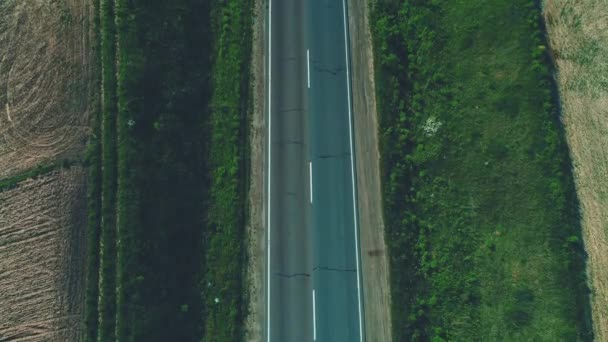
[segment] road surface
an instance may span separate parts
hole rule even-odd
[[[267,208],[266,341],[362,341],[364,325],[357,224],[353,141],[345,0],[268,0],[268,123]]]

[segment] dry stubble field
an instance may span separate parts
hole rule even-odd
[[[91,2],[81,0],[1,0],[0,5],[0,179],[33,167],[42,162],[49,162],[59,158],[74,158],[81,152],[86,142],[86,126],[88,118],[88,92],[90,69],[90,58],[88,21]]]
[[[94,52],[90,47],[92,34],[90,22],[93,10],[90,0],[0,0],[0,181],[42,165],[65,159],[80,161],[87,138],[92,72],[95,65],[90,62]],[[62,169],[22,182],[10,190],[0,191],[0,341],[78,341],[82,324],[84,254],[86,219],[86,171],[80,166],[72,166],[70,170]]]
[[[86,207],[84,181],[85,173],[82,168],[74,167],[69,170],[59,170],[35,180],[29,180],[21,183],[18,187],[0,193],[0,277],[0,341],[76,341],[79,337],[82,312],[84,253],[84,226],[86,222]]]
[[[545,15],[548,27],[551,46],[557,67],[564,122],[573,161],[575,178],[581,210],[584,243],[588,254],[587,269],[591,291],[591,303],[595,337],[597,341],[608,341],[608,147],[608,0],[546,0],[545,5]]]

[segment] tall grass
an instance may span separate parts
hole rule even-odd
[[[102,186],[101,165],[102,159],[101,152],[101,97],[98,93],[101,88],[100,65],[101,60],[100,41],[100,0],[94,0],[93,5],[92,31],[94,35],[92,43],[93,53],[93,77],[90,98],[93,99],[91,121],[91,132],[85,156],[85,163],[88,167],[87,190],[87,244],[86,283],[83,338],[84,342],[96,342],[98,337],[98,317],[99,283],[101,216],[101,200]]]
[[[431,1],[378,2],[373,9],[372,24],[375,43],[384,201],[388,245],[390,249],[394,336],[398,341],[421,340],[590,340],[586,318],[587,298],[577,207],[567,149],[559,119],[559,110],[539,10],[535,2],[496,0],[481,2]]]
[[[116,91],[117,82],[116,77],[115,0],[101,0],[100,7],[102,77],[102,108],[101,137],[102,166],[101,185],[102,190],[101,197],[101,220],[99,282],[99,302],[98,306],[99,316],[99,341],[115,340],[116,308],[116,262],[117,258],[116,243],[116,220],[117,164],[116,120],[117,116]]]
[[[594,0],[580,2],[568,0],[546,0],[544,12],[547,23],[550,40],[550,46],[557,68],[557,77],[560,89],[563,118],[574,166],[574,172],[581,211],[584,245],[589,256],[587,268],[591,287],[591,302],[595,336],[596,340],[603,341],[608,339],[608,251],[606,247],[608,243],[608,184],[606,180],[608,173],[608,126],[606,122],[606,110],[608,103],[608,9],[606,1]]]
[[[249,66],[251,46],[251,15],[253,4],[251,0],[238,0],[215,5],[213,9],[215,46],[216,52],[214,58],[212,88],[213,92],[211,99],[209,167],[211,174],[209,208],[207,220],[209,231],[206,235],[206,252],[202,283],[211,285],[203,289],[205,316],[205,333],[203,341],[230,341],[242,338],[243,328],[243,282],[245,234],[244,230],[246,187],[246,138],[249,82]]]

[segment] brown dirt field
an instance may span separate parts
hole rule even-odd
[[[591,302],[595,339],[599,341],[608,341],[608,145],[608,0],[546,0],[544,12],[548,27],[551,47],[557,67],[563,114],[563,120],[574,166],[574,172],[581,212],[584,243],[588,254],[587,269],[591,291]]]
[[[0,341],[77,341],[80,334],[83,296],[83,271],[85,264],[86,190],[84,186],[85,171],[78,167],[73,167],[69,170],[59,170],[34,180],[23,181],[17,188],[0,193],[0,277]]]
[[[252,59],[251,61],[253,105],[250,132],[250,156],[251,160],[250,169],[249,206],[249,221],[246,228],[248,241],[247,274],[248,302],[248,315],[246,323],[245,341],[261,341],[263,334],[263,320],[265,315],[264,296],[264,282],[263,278],[265,255],[265,213],[264,187],[266,183],[264,179],[265,152],[264,145],[266,137],[264,108],[266,87],[265,76],[265,49],[266,45],[265,34],[266,17],[265,13],[264,0],[255,0],[253,31]]]
[[[91,4],[84,0],[38,0],[34,1],[12,0],[1,0],[0,5],[0,91],[0,179],[33,167],[41,163],[60,158],[74,158],[81,152],[86,142],[88,115],[88,99],[91,68],[89,62],[92,52],[89,46],[90,35],[88,21]]]
[[[360,240],[363,286],[366,335],[366,340],[370,342],[386,342],[392,340],[392,333],[390,311],[390,296],[388,258],[384,237],[384,228],[379,165],[378,131],[374,79],[374,64],[371,33],[369,26],[369,0],[349,0],[348,4],[351,58],[352,64],[352,86],[355,133],[357,183],[360,229]]]

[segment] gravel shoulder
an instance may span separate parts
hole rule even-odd
[[[265,232],[264,214],[265,210],[264,189],[265,184],[264,179],[265,161],[264,144],[266,140],[265,119],[264,115],[266,86],[265,77],[265,49],[266,45],[265,34],[266,21],[264,0],[255,0],[254,5],[253,36],[251,67],[253,109],[250,115],[250,173],[248,198],[249,208],[249,220],[246,228],[248,244],[247,257],[247,283],[245,287],[248,291],[248,316],[246,321],[245,336],[245,341],[261,341],[263,334],[264,304],[265,297],[263,292],[265,283],[263,279],[264,270]]]
[[[388,259],[384,236],[384,228],[379,165],[378,130],[374,78],[374,69],[372,41],[369,25],[369,0],[349,0],[348,5],[350,41],[352,69],[352,85],[356,155],[357,188],[358,194],[360,233],[360,245],[362,270],[366,335],[366,341],[391,341],[390,297]]]

